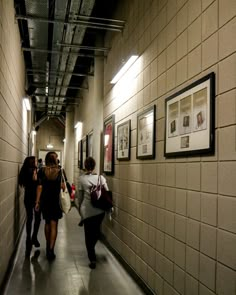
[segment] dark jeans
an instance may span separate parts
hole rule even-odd
[[[84,220],[84,224],[85,240],[88,257],[90,261],[96,261],[95,246],[100,236],[100,227],[102,222],[105,215],[105,213],[103,213],[86,219]]]
[[[34,225],[33,230],[32,239],[37,239],[37,236],[40,224],[41,218],[41,211],[35,211],[34,207],[34,203],[32,204],[33,203],[24,202],[26,211],[27,218],[26,223],[26,239],[29,243],[31,240],[31,234],[33,219],[34,217]]]

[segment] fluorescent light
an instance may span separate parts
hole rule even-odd
[[[81,124],[82,126],[82,122],[78,121],[74,127],[75,129],[79,127]]]
[[[129,59],[119,71],[114,77],[111,81],[110,83],[113,84],[117,83],[117,82],[124,74],[131,66],[134,63],[138,57],[138,55],[132,55]]]
[[[52,149],[54,146],[53,145],[49,143],[48,145],[47,143],[47,147],[48,149]]]
[[[24,101],[27,111],[30,111],[31,110],[31,106],[30,103],[29,98],[24,98]]]

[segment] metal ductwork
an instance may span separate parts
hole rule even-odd
[[[95,46],[95,39],[97,30],[103,34],[107,31],[122,32],[124,25],[124,21],[111,19],[116,0],[15,0],[15,8],[22,41],[22,48],[24,55],[26,67],[26,72],[27,88],[32,90],[30,93],[35,109],[37,126],[47,118],[54,117],[58,117],[59,121],[64,121],[65,111],[67,106],[77,106],[81,97],[80,90],[83,89],[82,84],[85,78],[94,74],[90,72],[97,52],[101,57],[101,51],[105,57],[109,49]]]

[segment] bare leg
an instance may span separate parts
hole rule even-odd
[[[53,251],[54,248],[57,236],[57,231],[58,221],[51,220],[50,223],[50,249],[52,249]]]

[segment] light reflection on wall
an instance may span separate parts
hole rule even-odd
[[[81,141],[82,136],[83,132],[82,134],[83,128],[83,123],[82,122],[78,122],[77,128],[75,130],[75,135],[76,141],[77,143],[80,139]]]
[[[129,69],[114,86],[111,91],[110,95],[111,95],[112,99],[117,99],[116,106],[118,107],[120,106],[131,97],[136,94],[137,90],[137,77],[140,73],[142,68],[142,57],[139,57],[138,59]]]

